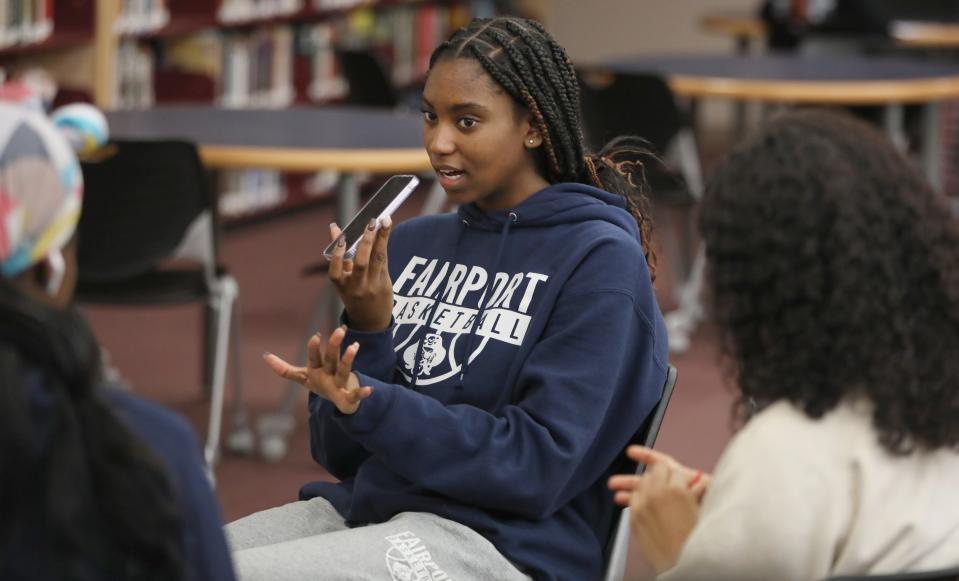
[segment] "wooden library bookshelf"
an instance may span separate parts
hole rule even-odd
[[[368,52],[381,66],[389,83],[401,94],[414,94],[424,79],[431,50],[454,29],[466,23],[475,11],[477,0],[5,0],[0,3],[0,73],[4,80],[41,69],[59,88],[54,104],[88,100],[107,110],[139,110],[168,105],[201,105],[237,109],[272,109],[329,105],[348,101],[348,85],[337,55],[343,49]],[[337,179],[329,172],[307,175],[255,169],[217,171],[220,206],[226,220],[241,219],[323,197]]]

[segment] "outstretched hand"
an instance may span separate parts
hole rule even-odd
[[[699,470],[695,470],[681,464],[669,455],[640,445],[632,445],[627,448],[627,456],[635,462],[646,465],[647,469],[657,463],[665,463],[678,472],[681,477],[687,482],[687,486],[699,503],[710,484],[711,476]],[[614,501],[621,506],[629,506],[632,493],[642,485],[644,476],[632,474],[612,475],[608,482],[609,488],[614,491]]]
[[[646,447],[633,445],[627,449],[627,455],[633,460],[647,466],[643,475],[615,475],[610,478],[608,485],[615,493],[614,498],[617,504],[630,507],[630,528],[650,564],[660,573],[672,567],[675,563],[687,539],[698,520],[701,502],[711,479],[709,475],[682,465],[670,456]]]
[[[361,387],[358,378],[352,371],[352,365],[359,348],[358,343],[353,343],[340,355],[340,349],[347,329],[343,326],[334,331],[324,349],[320,335],[316,334],[308,341],[308,362],[306,367],[294,366],[274,354],[264,353],[264,360],[276,374],[283,378],[295,381],[321,397],[330,401],[341,413],[349,415],[355,413],[363,400],[372,394],[372,387]]]
[[[646,558],[659,574],[675,566],[683,547],[698,521],[700,506],[679,466],[665,462],[654,462],[642,477],[642,485],[633,490],[630,500],[630,527]]]

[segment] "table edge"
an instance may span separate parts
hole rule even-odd
[[[666,75],[670,86],[677,95],[695,98],[722,98],[774,102],[830,104],[843,105],[879,105],[893,103],[924,103],[959,98],[959,75],[954,76],[896,80],[844,81],[825,81],[735,79],[686,75]]]
[[[347,172],[365,171],[386,173],[427,171],[432,168],[424,148],[360,149],[322,149],[275,147],[236,146],[207,144],[201,144],[199,148],[202,160],[209,168],[226,169],[256,168],[296,172],[308,172],[324,170],[333,170]]]

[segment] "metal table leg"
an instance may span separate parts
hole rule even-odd
[[[935,189],[941,192],[943,188],[943,176],[942,167],[943,155],[942,140],[941,105],[937,102],[929,102],[922,108],[922,138],[921,161],[923,170],[928,179]]]
[[[277,410],[260,418],[257,423],[257,429],[260,439],[260,453],[266,460],[274,462],[281,460],[288,452],[288,439],[295,426],[295,405],[303,388],[295,382],[289,382],[284,400]],[[306,345],[312,335],[326,323],[331,330],[337,323],[343,306],[333,288],[324,288],[312,306],[310,322],[302,339],[297,363],[305,361],[307,356]],[[342,229],[358,211],[360,198],[359,181],[356,175],[351,173],[342,173],[337,187],[337,201],[336,222]]]
[[[883,128],[890,139],[901,151],[906,151],[908,147],[908,139],[904,127],[904,108],[902,104],[888,104],[883,111]]]

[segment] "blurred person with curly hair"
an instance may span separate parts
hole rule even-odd
[[[722,455],[712,478],[687,468],[665,454],[633,446],[628,455],[649,466],[643,476],[615,476],[609,481],[619,503],[631,506],[631,530],[662,579],[820,579],[827,576],[922,571],[959,566],[959,231],[948,205],[878,131],[843,114],[810,110],[783,114],[731,154],[708,185],[701,216],[715,313],[730,374],[741,393],[736,415],[744,424]]]

